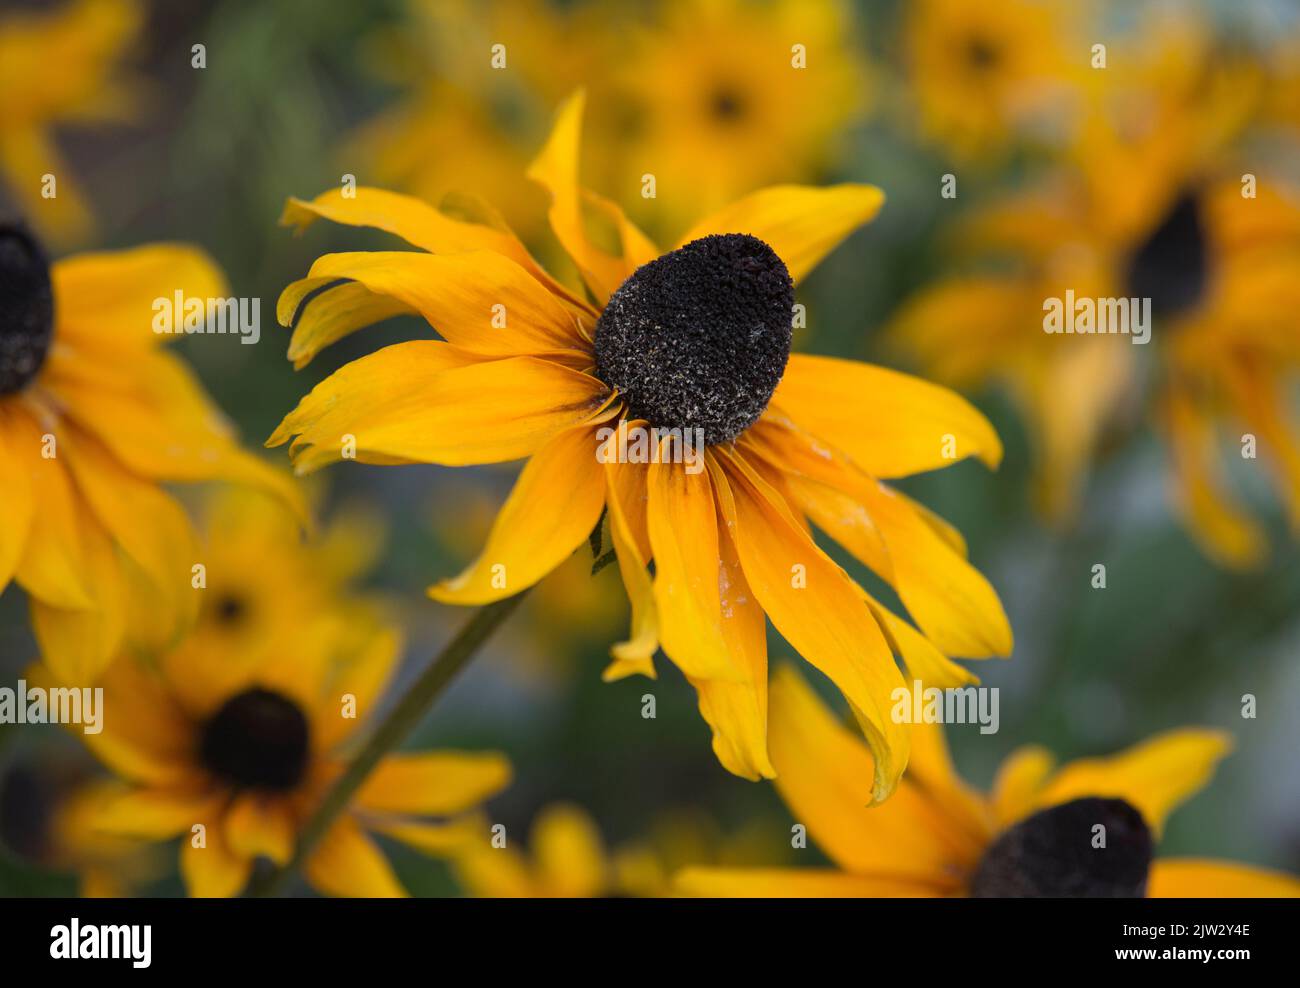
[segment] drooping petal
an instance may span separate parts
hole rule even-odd
[[[631,605],[632,615],[631,638],[610,647],[613,660],[601,676],[607,683],[637,673],[654,678],[653,656],[658,647],[658,621],[652,580],[647,568],[652,554],[646,527],[647,467],[641,464],[622,464],[610,460],[605,466],[607,485],[607,507],[611,537],[622,579]]]
[[[655,561],[654,593],[660,640],[666,653],[690,678],[740,680],[744,673],[730,654],[722,633],[719,594],[719,550],[714,494],[708,472],[689,473],[681,463],[657,462],[649,465],[647,513],[648,533]]]
[[[387,347],[346,364],[305,396],[269,439],[268,446],[278,446],[294,436],[291,452],[298,473],[314,471],[354,451],[358,461],[377,463],[429,462],[451,465],[503,462],[531,455],[558,431],[590,416],[607,394],[607,387],[594,378],[550,361],[530,356],[479,362],[461,349],[435,341],[413,341]]]
[[[1300,898],[1300,880],[1294,876],[1271,870],[1233,862],[1191,858],[1166,858],[1153,862],[1148,881],[1147,898]]]
[[[287,354],[297,370],[303,368],[324,348],[355,331],[399,315],[414,314],[415,310],[396,298],[374,292],[358,282],[326,277],[316,278],[310,277],[293,282],[283,290],[277,304],[277,321],[292,331]]]
[[[948,808],[906,779],[882,805],[872,806],[874,768],[872,754],[859,735],[839,720],[790,665],[777,668],[771,685],[770,747],[777,774],[775,784],[797,823],[805,825],[811,838],[842,870],[864,877],[881,876],[952,887],[981,851],[948,816]]]
[[[952,465],[956,461],[973,455],[995,469],[1002,458],[1002,444],[988,420],[962,397],[943,387],[893,370],[849,360],[793,353],[772,400],[772,408],[809,434],[846,454],[861,469],[877,478],[895,478]]]
[[[804,532],[767,485],[736,455],[724,451],[718,459],[724,463],[729,489],[719,489],[720,504],[749,585],[774,625],[804,659],[826,674],[862,714],[874,760],[871,793],[875,801],[885,800],[896,786],[907,760],[908,738],[905,726],[894,722],[889,715],[894,691],[904,686],[887,642],[872,614],[845,573]]]
[[[377,767],[358,792],[355,801],[365,809],[380,812],[431,815],[451,815],[471,809],[499,792],[509,784],[512,773],[509,761],[500,753],[442,752],[432,753],[398,753],[387,756]]]
[[[697,223],[681,240],[679,245],[713,234],[750,234],[768,243],[785,263],[796,284],[854,230],[873,219],[883,204],[885,194],[874,185],[844,184],[827,187],[786,185],[769,187],[750,194]]]
[[[605,479],[595,454],[594,428],[584,425],[566,429],[547,441],[528,461],[494,524],[486,546],[478,559],[458,576],[442,581],[429,589],[431,598],[449,604],[481,604],[511,596],[533,585],[562,562],[574,549],[585,541],[598,520],[604,503]]]
[[[1065,765],[1047,782],[1037,796],[1037,807],[1042,808],[1089,796],[1122,798],[1141,811],[1147,823],[1158,833],[1169,813],[1207,784],[1217,764],[1231,750],[1231,738],[1223,732],[1206,729],[1181,729],[1163,733],[1114,756],[1076,760]]]

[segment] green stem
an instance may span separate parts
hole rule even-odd
[[[426,668],[379,725],[366,744],[333,785],[301,831],[292,858],[285,865],[254,884],[249,893],[256,896],[272,896],[280,894],[305,860],[309,857],[373,769],[412,732],[443,691],[489,637],[517,606],[525,595],[521,593],[480,608]]]

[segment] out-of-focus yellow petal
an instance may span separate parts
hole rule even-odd
[[[512,773],[508,759],[500,753],[442,752],[430,753],[399,753],[388,756],[379,764],[357,793],[356,803],[365,809],[380,812],[432,815],[451,815],[470,809],[499,792],[509,784]]]
[[[1232,862],[1190,858],[1156,859],[1149,874],[1147,898],[1287,898],[1300,897],[1300,879],[1284,873]]]
[[[990,422],[964,398],[941,386],[882,367],[830,357],[792,354],[771,406],[809,434],[845,453],[859,468],[875,477],[894,478],[951,465],[958,460],[975,455],[991,468],[997,468],[1002,456],[1002,445]]]
[[[451,604],[483,604],[517,594],[540,580],[586,540],[598,520],[605,498],[605,478],[595,456],[596,444],[592,427],[584,425],[560,431],[529,459],[494,524],[486,546],[478,559],[458,576],[441,581],[428,590],[432,599]]]
[[[733,203],[696,224],[681,240],[682,244],[712,234],[750,234],[766,242],[785,263],[796,284],[854,230],[873,219],[883,204],[885,194],[874,185],[844,184],[827,187],[784,185],[759,190]]]
[[[436,341],[412,341],[391,346],[350,362],[314,388],[285,419],[267,442],[274,447],[294,436],[291,452],[297,473],[306,473],[343,459],[351,436],[357,461],[373,463],[429,462],[451,465],[503,462],[531,455],[556,432],[591,415],[609,391],[599,380],[556,363],[530,356],[480,362],[461,349]]]
[[[963,834],[948,817],[948,808],[905,780],[885,803],[872,807],[874,765],[872,755],[858,734],[840,722],[791,666],[777,668],[772,681],[769,743],[777,774],[775,783],[795,822],[806,826],[811,839],[841,868],[855,875],[881,876],[955,887],[965,869],[973,865],[981,847]]]
[[[931,885],[920,880],[883,876],[862,876],[824,869],[766,868],[735,869],[690,867],[675,875],[673,886],[678,893],[688,896],[714,898],[888,898],[935,897],[952,894],[952,888]]]
[[[1006,759],[1000,767],[991,792],[990,800],[998,827],[1006,828],[1034,812],[1036,797],[1057,764],[1050,752],[1039,746],[1026,746],[1017,749]]]
[[[1154,737],[1114,756],[1076,760],[1063,766],[1039,792],[1036,803],[1039,809],[1090,796],[1122,798],[1141,811],[1147,823],[1158,833],[1169,813],[1207,784],[1217,764],[1231,750],[1231,738],[1222,731],[1190,728],[1170,731]]]
[[[240,857],[251,859],[264,856],[278,865],[285,865],[291,858],[295,841],[294,822],[284,802],[250,793],[234,797],[224,819],[226,838],[232,851]]]
[[[566,804],[548,806],[539,816],[530,831],[529,848],[536,864],[539,877],[549,895],[572,898],[597,896],[606,890],[609,876],[603,840],[593,820],[578,807]]]
[[[310,884],[324,895],[344,897],[369,898],[406,897],[406,893],[380,848],[366,835],[352,818],[344,816],[333,825],[304,865],[304,874]]]
[[[742,674],[722,635],[719,596],[719,548],[714,496],[708,473],[702,470],[692,476],[681,463],[660,462],[649,465],[647,515],[649,536],[655,563],[654,593],[660,640],[666,653],[689,677],[739,680]]]
[[[244,889],[251,874],[254,859],[236,853],[230,846],[224,833],[224,821],[210,817],[205,823],[206,831],[203,847],[196,846],[193,836],[182,839],[180,857],[180,873],[190,896],[196,898],[227,898],[236,896]]]
[[[9,403],[0,401],[0,489],[4,489],[5,497],[0,503],[0,593],[12,578],[22,556],[33,516],[34,500],[30,473],[40,456],[37,449],[24,452],[21,446],[23,441],[18,431],[10,425],[20,412]]]
[[[780,496],[747,467],[738,455],[723,452],[718,459],[725,465],[728,488],[719,487],[720,504],[739,555],[747,581],[773,624],[804,659],[826,674],[861,713],[874,759],[873,800],[885,800],[893,790],[907,762],[908,740],[906,727],[891,720],[892,693],[904,685],[889,647],[873,615],[845,573],[806,535],[780,501]]]
[[[177,243],[157,243],[119,251],[81,253],[55,262],[51,267],[51,278],[55,295],[57,328],[61,340],[97,354],[112,354],[124,347],[147,346],[176,340],[176,334],[154,333],[152,326],[156,313],[154,301],[163,298],[171,306],[178,291],[187,301],[227,298],[229,290],[224,274],[208,254],[198,247]]]
[[[217,803],[210,793],[200,790],[189,791],[177,789],[137,789],[123,792],[105,800],[98,808],[96,825],[99,829],[116,834],[154,840],[168,840],[182,834],[189,834],[194,826],[201,824],[208,828],[210,838]]]

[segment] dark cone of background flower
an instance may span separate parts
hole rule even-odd
[[[1140,812],[1124,800],[1091,797],[1077,800],[1038,812],[1005,831],[985,852],[969,889],[973,897],[1144,897],[1153,853],[1152,835]],[[1096,825],[1105,826],[1105,847],[1094,847]]]
[[[746,234],[704,236],[639,268],[611,297],[597,325],[595,335],[596,375],[624,396],[630,418],[641,418],[660,428],[702,429],[708,445],[733,440],[760,417],[783,373],[789,355],[794,298],[793,283],[783,262],[765,242]]]
[[[1173,205],[1160,224],[1134,253],[1129,263],[1127,286],[1129,297],[1152,299],[1152,313],[1157,317],[1174,316],[1195,305],[1204,293],[1208,279],[1209,258],[1208,249],[1199,203],[1192,194],[1184,194]]]
[[[200,755],[204,766],[214,774],[240,787],[278,791],[291,789],[302,780],[309,757],[309,724],[304,714],[294,702],[274,692],[263,689],[250,689],[228,700],[206,724],[201,740]]]
[[[39,245],[23,228],[0,223],[0,396],[17,392],[27,385],[40,369],[49,350],[53,324],[53,294],[48,263]]]

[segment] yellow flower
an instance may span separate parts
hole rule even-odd
[[[971,3],[966,0],[913,0],[904,14],[903,47],[907,76],[917,114],[917,126],[926,138],[942,144],[957,160],[988,159],[1005,152],[1017,138],[1058,125],[1076,97],[1073,90],[1086,67],[1088,52],[1075,33],[1069,6],[1032,0],[1007,0],[997,3]]]
[[[974,792],[955,774],[939,725],[916,725],[907,777],[887,805],[868,808],[873,758],[858,734],[842,724],[791,667],[780,668],[772,686],[772,755],[779,771],[776,784],[790,811],[835,865],[831,868],[765,869],[687,869],[678,876],[677,887],[686,894],[716,896],[902,897],[907,896],[1062,896],[1239,897],[1300,895],[1300,880],[1256,867],[1196,858],[1151,858],[1168,813],[1203,787],[1231,744],[1222,732],[1202,729],[1173,730],[1111,757],[1079,760],[1057,768],[1047,751],[1033,746],[1018,750],[1003,764],[991,793]],[[1096,825],[1105,826],[1105,848],[1098,848]]]
[[[8,12],[0,16],[0,177],[26,207],[31,220],[47,235],[63,244],[83,239],[93,226],[91,214],[52,139],[52,129],[66,125],[85,126],[128,121],[139,98],[139,84],[118,64],[141,30],[142,12],[137,0],[72,0],[56,10],[36,12]],[[57,194],[47,199],[42,194],[45,175],[55,176]]]
[[[595,145],[620,163],[606,173],[618,175],[626,190],[623,196],[648,223],[671,227],[722,207],[741,195],[773,181],[819,178],[835,157],[835,140],[868,108],[869,72],[853,37],[855,28],[847,6],[839,0],[769,0],[760,4],[735,0],[667,0],[655,20],[634,33],[630,53],[618,52],[614,75],[633,122],[626,140],[602,127]],[[648,200],[640,196],[644,174],[656,177],[656,198]]]
[[[194,247],[163,244],[116,252],[77,255],[48,265],[42,248],[23,228],[0,226],[0,490],[0,591],[13,579],[28,593],[35,633],[44,658],[61,677],[80,686],[91,683],[124,642],[173,639],[192,615],[197,599],[190,582],[196,559],[188,518],[158,484],[226,479],[267,487],[293,502],[297,496],[290,480],[237,447],[230,428],[183,363],[160,344],[171,337],[152,332],[155,299],[225,297],[224,278],[209,258]]]
[[[1230,150],[1257,106],[1257,71],[1221,56],[1200,26],[1163,24],[1149,57],[1092,92],[1093,105],[1067,158],[1023,191],[976,212],[959,226],[958,247],[972,270],[945,278],[906,304],[891,331],[931,374],[954,387],[971,388],[1002,381],[1023,407],[1040,449],[1039,495],[1048,516],[1060,522],[1074,515],[1089,466],[1108,427],[1121,422],[1138,397],[1138,361],[1146,352],[1133,335],[1065,335],[1043,332],[1048,301],[1129,299],[1128,305],[1148,306],[1150,348],[1159,365],[1153,402],[1173,451],[1180,508],[1205,551],[1229,565],[1247,565],[1263,556],[1267,539],[1229,495],[1215,454],[1216,430],[1240,443],[1243,432],[1254,434],[1293,524],[1300,528],[1300,435],[1286,413],[1285,393],[1299,366],[1300,190],[1257,168],[1249,188]],[[1125,329],[1137,329],[1135,309]]]
[[[102,677],[104,724],[99,734],[76,734],[125,787],[98,807],[95,820],[98,831],[151,842],[180,839],[180,873],[192,897],[236,896],[248,882],[255,860],[264,857],[281,866],[290,859],[300,829],[347,764],[344,752],[359,726],[378,706],[400,650],[392,631],[372,628],[356,651],[342,659],[336,644],[305,640],[253,663],[233,653],[220,663],[181,647],[148,666],[124,656]],[[381,834],[430,852],[454,848],[483,826],[473,808],[508,784],[511,767],[499,753],[446,752],[392,753],[383,759],[304,864],[306,881],[323,894],[367,897],[406,894],[371,834]],[[38,666],[27,677],[42,686],[55,681]]]
[[[605,513],[633,611],[632,638],[614,647],[607,678],[653,673],[652,656],[659,644],[694,684],[723,766],[750,779],[774,774],[766,752],[766,615],[804,657],[831,678],[863,714],[877,758],[876,798],[887,797],[906,764],[907,733],[886,716],[891,691],[903,681],[893,652],[921,679],[947,685],[974,678],[949,659],[1009,653],[1012,636],[996,593],[965,557],[963,542],[950,526],[880,480],[945,466],[972,455],[995,467],[1002,448],[988,421],[956,394],[889,370],[823,357],[788,356],[794,287],[841,239],[876,213],[884,196],[871,186],[773,187],[753,194],[700,222],[663,255],[612,203],[579,188],[577,175],[582,95],[564,105],[551,139],[529,173],[552,193],[551,225],[583,276],[593,306],[543,272],[507,229],[453,218],[411,199],[372,189],[289,202],[284,221],[302,227],[319,217],[387,230],[426,250],[325,255],[280,297],[280,320],[294,329],[289,356],[301,365],[330,341],[397,312],[420,312],[443,338],[389,347],[347,365],[315,388],[281,424],[267,445],[288,442],[299,473],[354,455],[360,462],[465,465],[529,458],[476,563],[429,590],[442,603],[481,604],[515,595],[539,581],[586,541]],[[894,587],[921,631],[894,615],[847,576],[813,541],[809,517]],[[589,238],[584,203],[621,246],[612,254]],[[699,438],[693,458],[653,429]],[[643,454],[616,451],[620,422]]]

